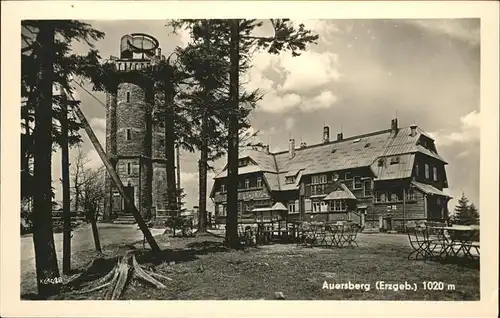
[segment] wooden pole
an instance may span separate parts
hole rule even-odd
[[[406,231],[406,191],[404,187],[403,189],[403,222],[405,233]]]
[[[177,183],[177,191],[180,191],[181,187],[180,178],[181,169],[180,171],[180,148],[178,143],[176,146],[176,161]],[[177,195],[178,201],[178,207],[180,210],[181,206],[181,199],[180,192],[178,196]]]
[[[61,127],[62,141],[61,150],[62,150],[61,154],[62,160],[61,164],[62,172],[62,186],[63,208],[63,263],[62,265],[64,274],[69,274],[71,270],[71,224],[70,201],[69,163],[69,155],[68,132],[68,118],[67,120],[68,111],[66,102],[63,98],[63,102],[61,106],[62,110]],[[63,89],[60,94],[64,97],[65,95]]]
[[[83,113],[79,107],[75,105],[74,110],[81,123],[83,124],[84,128],[87,133],[90,140],[94,146],[98,154],[99,155],[119,192],[123,198],[127,206],[128,206],[132,209],[132,213],[138,225],[145,237],[153,252],[157,253],[161,251],[158,245],[137,208],[134,203],[125,192],[123,184],[99,142],[96,136]]]

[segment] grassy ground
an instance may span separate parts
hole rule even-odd
[[[166,236],[157,236],[157,240],[164,251],[161,259],[166,261],[152,261],[147,251],[138,255],[139,263],[153,267],[160,274],[170,277],[173,281],[165,281],[167,289],[155,289],[135,281],[127,288],[122,298],[135,300],[148,299],[214,300],[219,299],[274,299],[275,292],[282,292],[288,300],[310,300],[314,299],[333,300],[361,299],[372,300],[479,300],[479,270],[455,264],[444,264],[428,261],[408,261],[406,257],[410,251],[405,235],[361,234],[358,238],[359,247],[351,248],[310,248],[293,245],[273,245],[236,251],[228,251],[223,247],[221,239],[210,236],[203,236],[191,238],[173,238]],[[388,283],[416,283],[418,290],[412,291],[376,290],[375,285],[378,280]],[[354,290],[330,290],[322,288],[325,281],[329,283],[347,283],[370,284],[370,291]],[[426,281],[436,281],[454,285],[454,290],[436,291],[426,291],[421,284]],[[101,276],[115,264],[113,258],[102,262],[95,273],[96,277]],[[90,253],[79,255],[82,262],[91,260],[94,255]],[[104,291],[87,295],[91,299],[102,299]],[[107,250],[108,256],[119,252],[115,246]]]

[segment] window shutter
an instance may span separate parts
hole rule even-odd
[[[312,210],[312,201],[310,199],[306,199],[304,200],[305,204],[305,211],[307,212],[311,212]]]

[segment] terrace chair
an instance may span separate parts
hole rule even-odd
[[[361,226],[358,224],[355,223],[350,225],[350,231],[348,237],[348,245],[351,246],[356,245],[356,247],[360,247],[359,246],[356,241],[357,235],[360,231],[361,230]]]
[[[428,240],[426,228],[419,225],[413,221],[409,221],[407,224],[407,233],[410,245],[413,250],[407,257],[409,261],[413,256],[416,261],[420,256],[425,260],[428,256]]]
[[[445,235],[445,231],[441,228],[448,226],[443,222],[438,222],[428,221],[424,223],[426,230],[426,239],[428,243],[427,248],[428,257],[435,257],[440,256],[447,247],[449,241]],[[436,255],[434,254],[435,250],[438,254]]]

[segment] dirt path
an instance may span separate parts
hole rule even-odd
[[[101,245],[103,247],[110,245],[129,244],[143,239],[142,232],[138,229],[137,225],[127,225],[100,223],[98,226]],[[24,280],[33,279],[35,271],[35,257],[32,234],[21,237],[21,284]],[[71,242],[72,254],[78,252],[93,250],[95,247],[90,226],[86,225],[76,229],[72,232],[73,236]],[[62,262],[63,234],[58,232],[54,237],[56,251],[59,264],[59,270],[61,270]],[[150,229],[153,235],[157,235],[163,233],[164,229]]]

